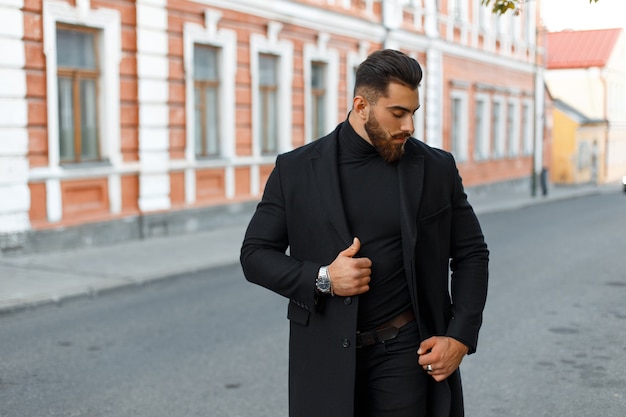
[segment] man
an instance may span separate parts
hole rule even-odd
[[[414,130],[413,113],[420,107],[418,89],[423,74],[417,61],[398,51],[384,50],[372,53],[357,69],[352,112],[330,135],[278,157],[261,200],[247,230],[241,252],[241,261],[246,278],[288,298],[288,317],[290,321],[289,408],[291,417],[374,417],[463,416],[463,407],[459,366],[464,356],[475,351],[487,291],[488,252],[479,223],[467,199],[452,155],[430,147],[411,137]]]

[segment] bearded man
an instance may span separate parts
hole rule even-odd
[[[459,367],[464,356],[475,351],[487,293],[489,253],[477,218],[467,199],[453,156],[413,138],[415,112],[420,106],[418,87],[423,75],[418,61],[397,50],[380,50],[370,55],[357,69],[352,110],[344,121],[328,136],[279,156],[245,236],[240,259],[246,278],[289,299],[287,316],[290,321],[289,390],[289,416],[294,417],[447,417],[464,415]]]

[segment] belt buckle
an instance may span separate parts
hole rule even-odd
[[[398,334],[400,330],[396,327],[392,326],[388,326],[383,328],[364,332],[357,332],[357,347],[363,347],[385,342],[394,339]]]

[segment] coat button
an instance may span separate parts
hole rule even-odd
[[[350,305],[352,302],[351,297],[346,297],[344,300],[344,304],[346,305]]]
[[[342,343],[342,347],[345,348],[351,347],[350,346],[350,341],[347,339],[343,339]]]

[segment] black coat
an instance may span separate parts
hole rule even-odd
[[[320,266],[330,264],[341,251],[351,245],[353,239],[345,217],[338,178],[337,145],[339,126],[330,135],[278,157],[261,200],[247,230],[241,252],[241,261],[246,279],[289,298],[288,317],[290,321],[289,408],[291,417],[347,417],[353,415],[353,409],[358,297],[316,297],[315,280]],[[412,137],[405,145],[405,154],[398,164],[401,193],[401,223],[404,265],[413,306],[419,317],[420,336],[422,340],[434,335],[448,335],[463,342],[475,351],[487,292],[488,270],[488,252],[479,223],[466,197],[453,157],[449,153],[432,148]],[[429,402],[430,415],[440,417],[463,416],[463,406],[460,375],[458,371],[442,383],[432,381]],[[449,264],[451,269],[451,298],[449,290]]]

